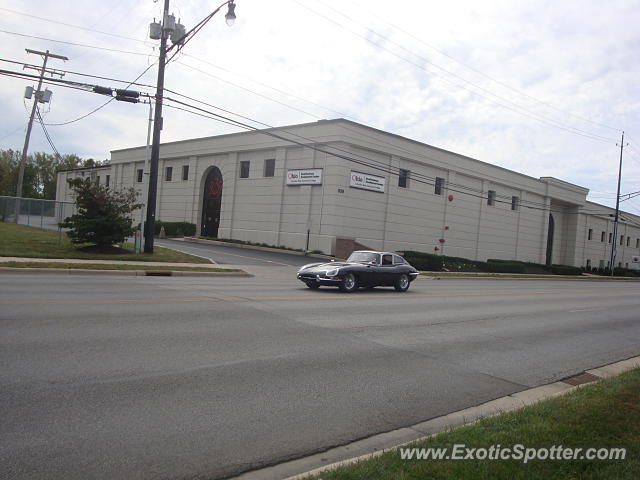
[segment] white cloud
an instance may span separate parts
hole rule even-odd
[[[236,0],[238,21],[231,30],[224,23],[224,8],[185,48],[185,54],[167,68],[166,87],[274,126],[347,115],[354,120],[534,176],[555,176],[597,191],[616,191],[619,132],[602,125],[623,128],[640,151],[640,90],[636,88],[640,67],[634,60],[640,45],[640,5],[635,1],[599,2],[592,0],[510,2],[505,0],[432,2],[408,1],[397,4],[375,0]],[[149,21],[160,16],[162,2],[144,1],[126,2],[24,0],[3,5],[0,30],[138,53],[142,55],[111,52],[2,33],[1,58],[39,64],[41,58],[24,53],[25,47],[69,56],[70,62],[51,61],[50,66],[100,76],[132,80],[157,57],[157,44],[147,38]],[[114,102],[83,120],[49,130],[60,152],[107,159],[110,150],[145,144],[148,112],[146,106]],[[21,148],[28,113],[21,96],[28,82],[2,76],[0,148]],[[217,122],[166,108],[163,142],[228,132],[235,129]],[[74,119],[102,104],[103,96],[54,86],[54,101],[45,119],[52,124]],[[200,0],[171,0],[172,10],[189,29],[217,5]],[[638,191],[640,152],[628,149],[622,192]],[[12,13],[7,9],[130,38],[124,39]],[[39,128],[35,126],[30,149],[50,151]],[[115,82],[68,75],[66,79],[119,87]],[[142,78],[140,83],[155,84],[155,67]],[[606,137],[609,143],[589,139],[576,133]],[[1,69],[21,69],[3,62]],[[152,94],[154,88],[139,88]]]

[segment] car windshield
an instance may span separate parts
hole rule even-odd
[[[353,252],[346,261],[349,262],[364,263],[373,262],[378,263],[378,254],[369,252]]]

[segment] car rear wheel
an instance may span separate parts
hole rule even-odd
[[[410,282],[409,279],[408,275],[404,274],[401,274],[397,279],[394,285],[396,291],[403,292],[407,290],[408,290]]]
[[[340,290],[344,292],[350,293],[357,289],[357,284],[355,276],[351,273],[346,273],[348,274],[344,275],[339,285]]]
[[[306,286],[311,289],[318,289],[320,286],[320,284],[316,282],[306,282]]]

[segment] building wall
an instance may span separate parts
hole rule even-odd
[[[309,249],[333,254],[336,237],[346,237],[371,248],[396,251],[411,250],[433,252],[436,246],[446,255],[482,260],[491,258],[514,259],[539,263],[545,263],[550,213],[555,223],[552,263],[585,266],[588,259],[594,268],[603,260],[607,263],[610,250],[608,235],[612,228],[608,208],[586,201],[587,189],[549,177],[537,179],[401,137],[343,120],[334,120],[277,129],[278,137],[252,132],[169,143],[161,146],[158,179],[156,219],[164,221],[187,221],[196,224],[200,233],[205,178],[213,166],[220,168],[223,179],[219,237],[305,249],[309,230]],[[109,172],[113,188],[132,187],[146,194],[146,182],[137,182],[137,171],[144,167],[145,147],[112,152],[111,166],[101,168],[101,182]],[[621,223],[618,237],[626,236],[616,260],[624,265],[640,252],[636,245],[640,232],[640,217],[624,214],[629,221]],[[286,174],[289,169],[323,168],[322,185],[286,185]],[[383,193],[350,187],[349,181],[352,171],[383,177],[386,185]],[[58,199],[70,200],[70,192],[63,186],[67,177],[82,175],[82,170],[59,173]],[[275,159],[274,177],[264,177],[265,159]],[[410,171],[407,188],[400,187],[398,179],[399,168]],[[250,161],[249,178],[240,178],[240,164]],[[435,192],[435,177],[446,179],[441,194]],[[487,199],[488,191],[496,192],[495,204],[489,205]],[[182,166],[189,166],[189,178],[182,180]],[[165,179],[167,166],[173,169],[171,182]],[[283,135],[305,144],[301,145],[284,140]],[[518,197],[518,207],[512,210],[512,197]],[[590,228],[594,231],[592,240],[584,240]],[[605,231],[605,242],[600,242],[600,231]]]

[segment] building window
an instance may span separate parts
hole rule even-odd
[[[593,229],[589,229],[588,232],[588,240],[592,240]]]
[[[636,239],[636,248],[640,248],[640,239]]]
[[[440,177],[436,177],[435,182],[435,186],[434,193],[437,195],[442,195],[443,191],[443,187],[444,185],[445,179]]]
[[[409,182],[410,171],[405,169],[399,169],[398,187],[403,188],[408,188]]]
[[[631,240],[629,236],[627,237],[626,246],[628,247],[630,246],[630,242]]]
[[[604,269],[604,260],[600,260],[599,263],[599,267],[600,269]]]
[[[249,178],[250,165],[250,161],[241,161],[240,164],[240,178]]]
[[[184,165],[182,168],[182,179],[183,181],[187,181],[189,177],[189,165]]]
[[[621,235],[620,238],[620,245],[623,245],[624,243],[624,235]]]
[[[495,204],[496,192],[492,190],[489,190],[488,193],[487,200],[487,204],[490,206],[494,206]]]
[[[603,230],[601,233],[601,242],[603,242],[604,244],[605,240],[605,236],[606,234]]]
[[[275,173],[275,159],[265,159],[264,162],[264,177],[273,177]]]
[[[610,233],[609,234],[608,239],[608,243],[611,244],[612,242],[613,237],[611,236],[614,234]]]
[[[588,259],[586,261],[586,267],[589,271],[591,268],[591,261],[592,260]]]
[[[96,176],[96,180],[95,181],[97,185],[100,185],[100,176]]]
[[[165,181],[172,181],[172,167],[166,167],[165,172]]]
[[[512,196],[511,206],[511,210],[517,211],[519,208],[519,197],[515,196]]]
[[[108,187],[110,186],[110,175],[106,175],[105,180],[105,186]]]
[[[137,182],[140,183],[142,182],[143,178],[143,169],[138,169],[137,172]]]

